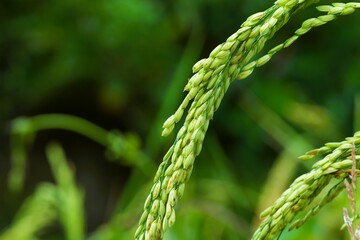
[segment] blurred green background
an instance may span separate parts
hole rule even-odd
[[[266,1],[197,0],[151,1],[142,0],[70,1],[32,1],[6,0],[0,2],[0,204],[0,239],[131,239],[141,213],[144,200],[150,188],[155,170],[174,137],[160,138],[162,122],[173,113],[184,96],[183,87],[190,76],[192,65],[201,58],[207,57],[211,50],[233,33],[250,14],[264,10],[273,4]],[[192,177],[187,185],[184,197],[177,206],[177,222],[166,234],[166,239],[248,239],[258,222],[258,213],[271,204],[296,176],[307,171],[313,162],[302,163],[296,158],[306,151],[330,141],[339,141],[360,129],[360,83],[359,12],[312,30],[292,46],[274,57],[266,66],[256,70],[247,80],[234,82],[210,125],[202,152],[196,162]],[[339,230],[342,223],[342,208],[348,204],[346,198],[339,198],[300,230],[284,233],[281,239],[343,239],[348,233]],[[311,7],[300,12],[265,46],[267,50],[291,36],[304,20],[321,14]],[[51,113],[60,113],[68,115],[42,115]]]

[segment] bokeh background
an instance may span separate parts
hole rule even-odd
[[[264,10],[271,6],[272,2],[256,0],[202,0],[148,1],[144,0],[70,1],[32,1],[6,0],[0,2],[0,196],[1,210],[0,219],[1,239],[17,239],[5,234],[22,218],[17,213],[25,200],[32,196],[44,182],[56,183],[55,173],[45,152],[49,143],[56,141],[62,146],[74,175],[74,181],[84,194],[84,223],[78,226],[86,237],[92,239],[131,239],[139,218],[157,166],[174,138],[174,134],[164,139],[160,136],[162,122],[175,111],[184,96],[183,88],[191,73],[191,67],[198,60],[208,56],[211,50],[233,33],[250,14]],[[265,66],[255,70],[249,78],[232,84],[209,128],[202,152],[196,161],[192,177],[187,185],[184,197],[177,206],[177,222],[167,233],[165,239],[248,239],[258,223],[258,214],[273,202],[295,177],[307,171],[314,162],[302,162],[296,158],[308,150],[332,141],[339,141],[360,129],[360,47],[360,14],[356,12],[309,32],[292,46],[280,52]],[[342,208],[349,206],[345,195],[331,204],[298,231],[284,232],[281,239],[343,239],[347,234],[346,230],[340,230],[342,223]],[[268,50],[291,36],[304,20],[321,14],[311,7],[296,14],[286,26],[264,47]],[[64,231],[64,221],[56,217],[45,221],[35,232],[36,239],[71,239]],[[100,127],[99,142],[91,138],[93,129],[78,119],[67,119],[68,115],[79,117]],[[23,165],[10,181],[9,172],[15,161]],[[43,122],[32,125],[33,116],[44,116]],[[42,115],[51,113],[68,114],[64,115]]]

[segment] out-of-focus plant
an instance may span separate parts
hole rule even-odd
[[[28,198],[14,219],[13,224],[0,235],[0,239],[4,240],[17,239],[35,239],[41,230],[58,220],[64,228],[65,239],[77,240],[85,238],[85,230],[84,193],[75,183],[74,173],[67,162],[62,149],[58,144],[50,144],[47,150],[47,154],[56,185],[48,183],[44,183],[40,184],[34,194]]]
[[[84,220],[85,216],[84,208],[84,193],[76,186],[73,172],[69,167],[67,163],[63,152],[60,146],[52,144],[48,146],[47,154],[52,171],[57,185],[46,183],[40,184],[35,193],[29,197],[14,219],[14,223],[0,236],[0,239],[31,239],[35,237],[40,230],[58,220],[64,228],[66,239],[73,239],[75,240],[84,239],[85,235],[85,224]],[[10,190],[17,192],[21,191],[23,186],[27,156],[26,149],[34,139],[37,133],[42,130],[55,129],[59,129],[71,131],[85,136],[104,146],[106,150],[106,154],[110,160],[117,161],[122,164],[132,166],[142,171],[145,175],[153,171],[154,166],[140,150],[138,139],[132,134],[123,135],[118,131],[107,131],[86,120],[74,116],[63,114],[45,114],[32,117],[24,117],[14,120],[12,124],[11,138],[12,148],[12,167],[9,175],[8,182]]]
[[[109,159],[118,161],[123,164],[137,167],[142,170],[145,174],[152,172],[153,168],[152,162],[147,159],[146,155],[139,150],[139,141],[134,134],[123,135],[118,131],[107,131],[86,120],[74,116],[63,114],[45,114],[27,118],[24,117],[14,120],[12,126],[11,143],[12,141],[12,159],[13,165],[9,177],[9,187],[14,191],[18,191],[22,188],[26,161],[26,147],[38,131],[50,129],[59,129],[68,130],[85,136],[104,146],[106,149],[107,155]]]
[[[2,240],[6,240],[17,239],[21,240],[34,239],[38,232],[42,230],[53,223],[58,217],[58,212],[56,208],[57,205],[56,202],[57,187],[55,185],[48,183],[44,183],[38,185],[35,191],[23,204],[14,218],[11,224],[1,233],[0,238]]]

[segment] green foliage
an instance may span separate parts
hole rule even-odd
[[[0,199],[2,206],[0,239],[87,239],[96,240],[136,238],[141,239],[245,239],[321,239],[344,239],[348,232],[339,230],[344,218],[348,227],[353,227],[352,238],[356,232],[356,212],[353,206],[357,196],[356,188],[343,185],[343,178],[354,178],[359,146],[359,133],[341,142],[332,142],[301,157],[299,161],[294,159],[308,150],[331,140],[342,139],[359,129],[359,74],[358,41],[359,3],[334,3],[313,8],[314,1],[279,0],[273,5],[259,1],[174,1],[112,0],[99,2],[45,1],[29,2],[5,1],[0,4],[0,24],[2,31],[0,38],[0,118],[9,122],[0,125],[5,130],[1,136],[0,156],[2,160],[0,168]],[[194,75],[186,82],[194,62],[210,52],[210,56],[196,63],[193,68]],[[179,106],[163,126],[163,134],[170,138],[160,138],[161,123]],[[350,204],[351,208],[344,216],[341,210]],[[260,9],[268,9],[263,12],[243,18]],[[229,34],[226,42],[211,50]],[[257,80],[237,82],[233,80],[246,78]],[[150,189],[142,216],[142,206]],[[309,160],[316,155],[323,160]],[[187,96],[181,94],[184,85]],[[173,145],[168,140],[175,137]]]

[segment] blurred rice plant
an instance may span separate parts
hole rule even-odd
[[[45,114],[27,118],[23,117],[14,120],[12,126],[12,142],[12,161],[13,165],[9,177],[9,188],[13,191],[20,191],[22,187],[27,156],[26,155],[26,147],[39,131],[43,130],[56,129],[68,130],[85,136],[102,145],[106,148],[106,152],[109,159],[120,161],[121,164],[132,165],[136,166],[141,169],[144,174],[149,174],[155,168],[151,161],[148,160],[146,155],[145,155],[139,151],[139,142],[133,134],[123,135],[116,131],[107,131],[86,120],[74,116],[63,114]]]
[[[17,213],[9,226],[8,226],[1,232],[0,237],[1,240],[9,240],[16,239],[20,240],[37,239],[38,233],[43,231],[50,225],[58,218],[58,213],[56,201],[57,201],[56,196],[57,187],[55,185],[48,183],[42,183],[37,186],[35,192],[31,196],[26,199]]]
[[[84,220],[85,216],[84,205],[84,192],[76,186],[73,170],[71,171],[63,151],[59,145],[55,144],[50,144],[47,149],[47,156],[56,182],[58,186],[56,194],[56,205],[59,216],[59,220],[64,230],[65,239],[76,240],[84,239],[85,233],[85,224]]]
[[[79,189],[74,180],[74,174],[70,167],[60,146],[56,144],[49,144],[47,153],[56,184],[44,183],[39,184],[35,192],[24,203],[15,217],[12,224],[0,235],[0,239],[8,240],[13,239],[36,239],[42,232],[46,231],[46,227],[48,227],[56,221],[59,221],[64,229],[64,238],[71,240],[79,240],[84,239],[85,234],[84,209],[84,195],[83,191]]]

